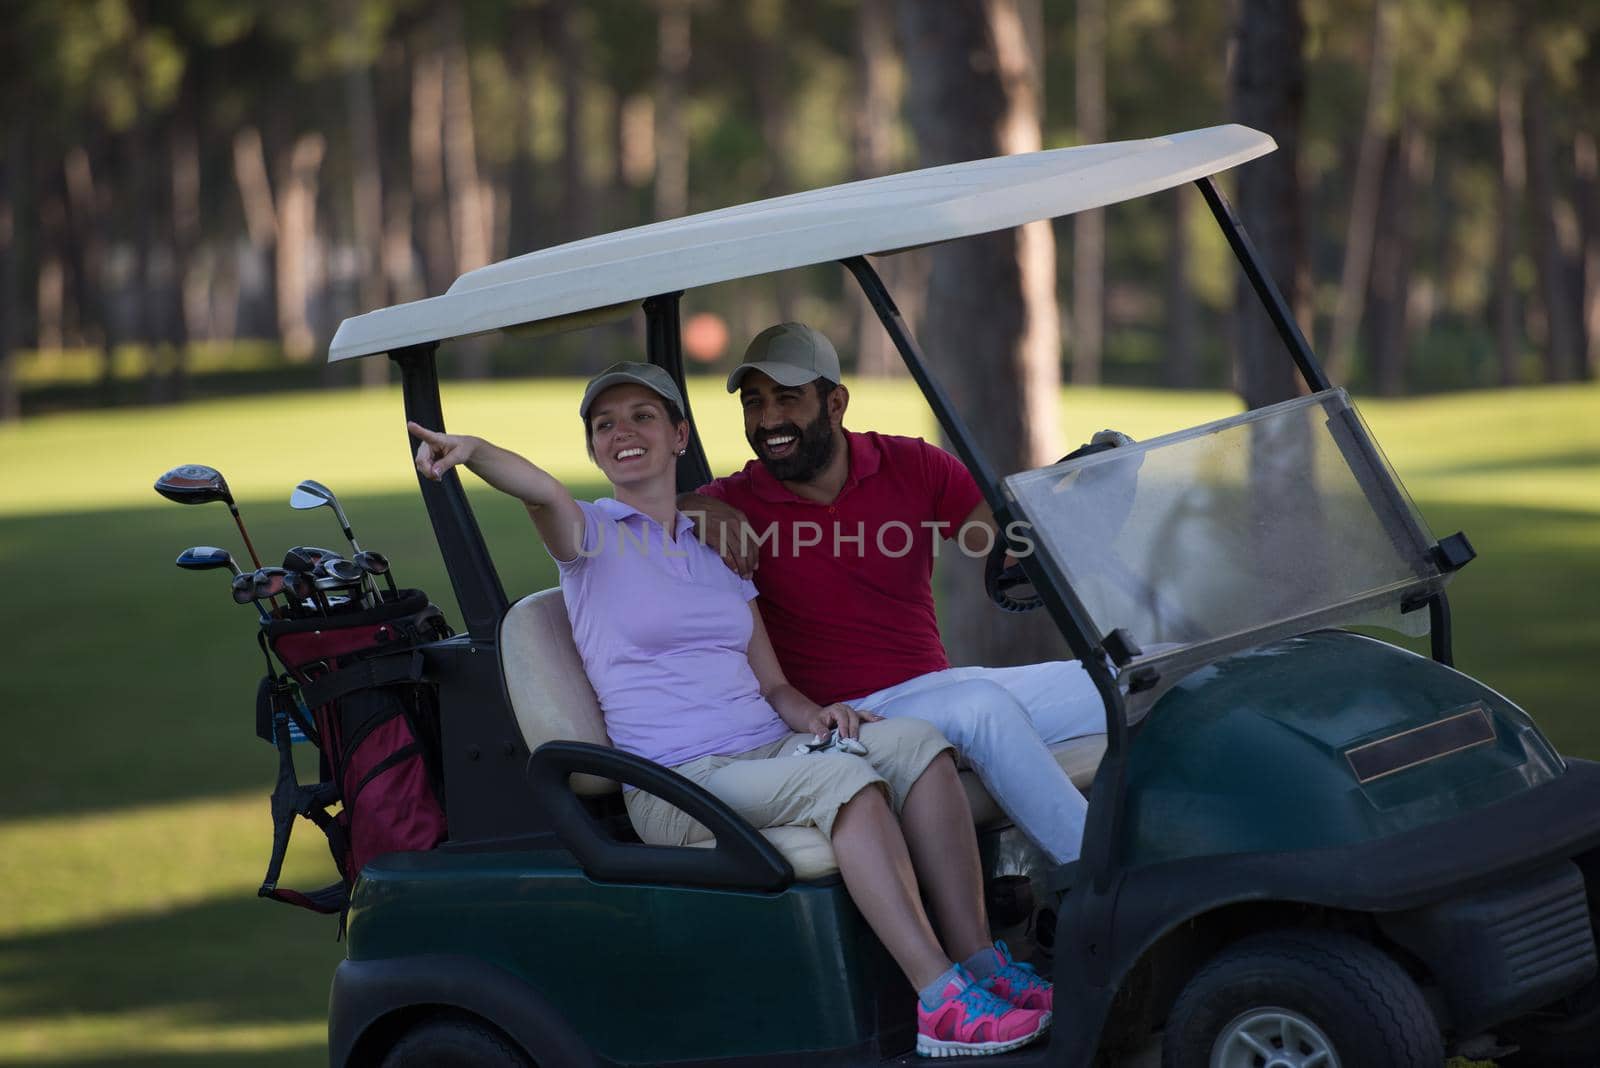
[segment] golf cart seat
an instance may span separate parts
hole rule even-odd
[[[609,745],[601,711],[573,640],[563,598],[558,587],[525,596],[509,609],[500,626],[499,646],[507,691],[529,751],[556,739]],[[824,878],[838,871],[829,841],[814,826],[762,828],[761,833],[783,854],[801,880]],[[1086,791],[1105,749],[1104,735],[1094,734],[1054,746],[1055,757],[1077,787]],[[1008,821],[974,773],[964,768],[960,776],[979,829],[1003,826]],[[614,781],[575,774],[572,788],[583,796],[602,796],[619,790]],[[695,845],[711,846],[710,840]]]

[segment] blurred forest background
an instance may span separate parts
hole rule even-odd
[[[442,292],[459,273],[498,259],[627,226],[955,158],[1153,135],[1229,121],[1248,121],[1279,138],[1278,177],[1256,163],[1257,189],[1228,187],[1337,381],[1388,394],[1594,378],[1600,349],[1600,6],[1584,0],[1232,0],[1017,0],[989,5],[987,41],[961,29],[963,4],[883,0],[476,0],[461,5],[412,0],[14,0],[0,32],[0,417],[304,385],[387,382],[384,360],[327,369],[321,356],[336,324],[350,314]],[[1239,388],[1253,404],[1274,394],[1251,389],[1229,255],[1192,189],[1064,221],[1019,256],[1045,257],[1043,358],[1070,382]],[[749,336],[777,317],[803,317],[829,331],[860,375],[898,374],[897,362],[833,270],[720,287],[686,309],[717,315],[688,347],[706,361],[731,360]],[[627,326],[542,346],[536,370],[582,373],[638,350]],[[1008,105],[989,139],[960,139],[963,83],[957,75],[998,80]],[[468,377],[532,373],[525,342],[467,346],[451,370]],[[934,256],[921,252],[885,260],[884,273],[917,327]]]

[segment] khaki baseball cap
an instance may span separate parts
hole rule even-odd
[[[754,338],[744,354],[744,362],[730,373],[727,380],[728,393],[736,392],[745,374],[752,370],[762,372],[783,386],[799,386],[819,378],[838,384],[841,376],[838,355],[832,343],[820,332],[804,324],[789,322],[769,327]]]
[[[621,362],[608,367],[587,384],[580,405],[580,417],[586,420],[592,403],[603,391],[617,384],[630,383],[642,385],[675,404],[680,414],[685,412],[685,406],[681,393],[669,373],[661,367],[652,364],[633,362]]]

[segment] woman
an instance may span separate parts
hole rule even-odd
[[[588,383],[580,406],[589,454],[612,483],[614,498],[578,503],[560,482],[522,457],[475,437],[442,434],[409,422],[419,472],[433,480],[462,464],[493,486],[523,501],[558,569],[575,639],[615,745],[673,768],[726,802],[755,826],[814,825],[829,837],[842,877],[857,907],[918,991],[918,1052],[935,1056],[1000,1053],[1029,1042],[1050,1024],[1050,986],[987,939],[978,853],[970,815],[948,742],[932,727],[917,719],[885,720],[842,704],[820,707],[786,683],[763,626],[753,585],[725,568],[717,554],[693,538],[691,521],[676,510],[676,462],[690,438],[681,396],[667,372],[648,364],[617,364]],[[680,846],[709,836],[681,811],[642,791],[627,790],[624,799],[642,841]],[[840,751],[806,752],[803,744],[834,731],[865,746],[865,756]],[[919,880],[945,937],[936,938],[919,894]]]

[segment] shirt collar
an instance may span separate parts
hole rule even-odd
[[[881,464],[881,456],[872,435],[843,430],[849,457],[849,469],[846,480],[839,493],[840,498],[861,481],[877,472]],[[749,471],[751,489],[759,497],[769,502],[780,503],[797,501],[815,503],[794,493],[770,473],[758,458],[750,462]]]
[[[632,506],[613,498],[598,498],[593,502],[595,507],[604,517],[616,521],[621,521],[635,517],[651,524],[659,526],[654,519]],[[693,520],[679,510],[675,517],[674,538],[693,529]]]

